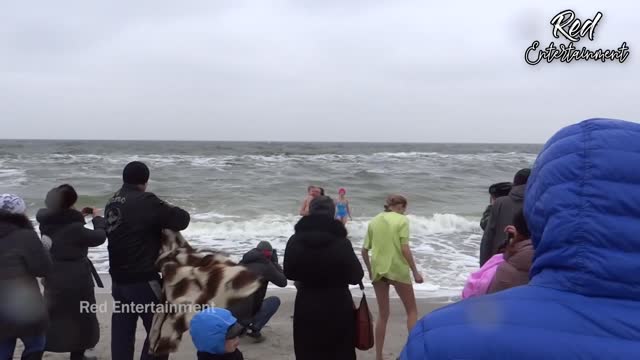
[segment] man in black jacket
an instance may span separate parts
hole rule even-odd
[[[241,322],[252,331],[246,334],[258,342],[265,340],[261,333],[262,329],[277,311],[280,305],[280,299],[275,296],[265,298],[269,281],[279,287],[285,287],[288,283],[281,267],[278,263],[277,253],[268,241],[262,241],[256,247],[245,254],[239,263],[247,268],[247,269],[260,277],[262,285],[253,295],[234,306],[229,307],[235,316],[239,318]]]
[[[512,221],[515,214],[523,208],[523,203],[525,195],[525,189],[531,170],[527,168],[518,171],[515,175],[512,188],[507,196],[496,199],[490,211],[487,224],[481,241],[480,252],[480,266],[484,265],[491,257],[498,253],[500,248],[507,242],[507,235],[504,231],[508,225],[512,225]]]
[[[491,213],[492,207],[496,200],[501,197],[508,196],[510,192],[512,187],[512,183],[508,182],[502,182],[494,184],[489,187],[490,203],[485,210],[480,221],[480,225],[483,231],[485,230]]]
[[[190,221],[190,216],[186,211],[168,204],[146,190],[149,177],[149,170],[145,164],[135,161],[128,164],[123,171],[123,186],[109,201],[105,209],[106,227],[112,288],[113,301],[123,304],[145,305],[145,312],[133,313],[114,312],[112,318],[111,359],[133,360],[136,327],[139,316],[141,318],[148,335],[153,319],[153,305],[160,301],[161,291],[160,275],[155,265],[161,245],[161,231],[166,228],[175,231],[185,230]],[[142,350],[142,359],[167,359],[169,356],[155,357],[148,355],[148,337]]]

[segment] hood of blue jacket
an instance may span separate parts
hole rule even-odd
[[[527,185],[524,211],[530,228],[535,249],[535,256],[531,273],[531,285],[542,286],[589,296],[640,300],[640,124],[610,119],[592,119],[562,129],[547,142],[536,161]]]

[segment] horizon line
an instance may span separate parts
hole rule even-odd
[[[174,142],[197,143],[286,143],[301,144],[305,143],[316,144],[415,144],[431,144],[435,145],[452,144],[481,145],[544,145],[544,143],[526,143],[504,142],[450,142],[438,142],[392,141],[330,141],[320,140],[310,141],[298,140],[294,141],[278,140],[179,140],[157,139],[56,139],[34,138],[0,138],[0,141],[49,141],[54,142],[77,141],[100,142]]]

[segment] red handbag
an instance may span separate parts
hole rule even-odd
[[[364,286],[361,281],[359,285],[362,292],[362,297],[360,302],[360,306],[356,308],[354,302],[354,314],[356,331],[355,334],[355,346],[357,349],[365,351],[373,348],[374,344],[373,318],[368,306],[368,305],[364,291]]]

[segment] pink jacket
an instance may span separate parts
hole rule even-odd
[[[505,261],[502,253],[493,256],[477,271],[472,273],[469,277],[463,290],[462,297],[464,299],[471,297],[487,294],[490,285],[494,278],[499,265]]]

